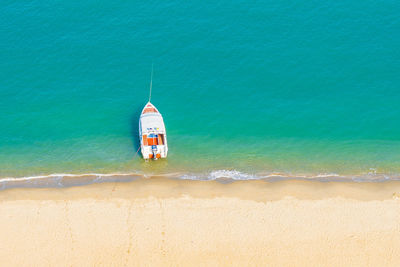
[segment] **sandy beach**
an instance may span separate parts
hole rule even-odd
[[[270,182],[260,181],[243,181],[224,184],[216,181],[196,181],[153,178],[124,183],[104,183],[64,188],[17,188],[0,191],[0,257],[2,266],[188,266],[192,265],[213,266],[400,266],[400,182],[395,181],[376,183],[291,181]]]

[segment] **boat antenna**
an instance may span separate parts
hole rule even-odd
[[[150,87],[149,100],[148,102],[150,102],[151,101],[152,87],[153,71],[153,69],[154,63],[152,63],[151,79],[150,83]]]

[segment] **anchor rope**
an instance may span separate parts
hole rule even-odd
[[[136,151],[132,159],[133,161],[135,159],[138,154],[139,151],[141,147],[140,145],[137,151]]]

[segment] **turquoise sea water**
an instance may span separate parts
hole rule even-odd
[[[377,174],[392,177],[400,177],[400,6],[398,1],[232,1],[79,1],[7,1],[2,1],[0,11],[0,177],[17,177],[65,173],[178,173],[187,179],[193,175],[223,172],[242,177],[281,173],[285,175],[322,175],[365,176]],[[168,160],[146,163],[139,157],[134,157],[138,144],[137,128],[139,112],[147,100],[152,61],[154,65],[153,95],[152,101],[164,116],[169,142]]]

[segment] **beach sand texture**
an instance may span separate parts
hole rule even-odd
[[[214,181],[197,181],[151,178],[125,183],[106,183],[66,188],[19,188],[0,191],[0,264],[4,266],[217,266],[400,266],[400,182],[368,183],[292,181],[269,182],[261,181],[243,181],[224,184]]]

